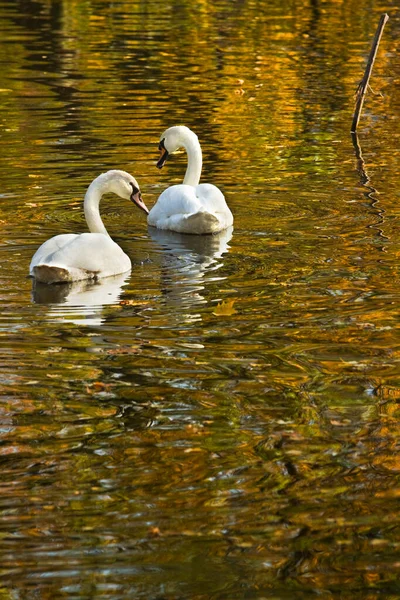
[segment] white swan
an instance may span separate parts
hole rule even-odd
[[[96,280],[102,278],[116,275],[131,270],[131,260],[116,243],[110,237],[101,219],[99,211],[99,205],[101,198],[105,193],[112,192],[125,199],[129,199],[148,214],[149,211],[142,200],[138,183],[129,173],[119,170],[111,170],[97,177],[90,185],[85,195],[84,204],[84,211],[86,220],[91,233],[57,235],[43,243],[33,256],[30,266],[30,275],[40,282],[47,283],[55,283],[76,281],[86,279]]]
[[[188,164],[183,184],[171,186],[162,193],[148,215],[148,224],[164,230],[170,230],[182,233],[199,234],[206,234],[219,232],[232,225],[233,217],[222,193],[217,187],[211,184],[199,184],[202,165],[202,154],[197,135],[185,126],[173,126],[165,131],[160,138],[159,148],[161,155],[156,167],[161,169],[170,154],[182,147],[186,148],[188,159]]]

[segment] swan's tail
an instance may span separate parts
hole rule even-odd
[[[206,211],[201,211],[187,216],[183,224],[183,232],[189,233],[204,234],[215,233],[221,230],[221,225],[220,221],[217,216],[213,214]]]
[[[34,276],[36,280],[40,282],[49,284],[56,283],[68,282],[72,280],[70,272],[66,269],[62,267],[55,266],[43,264],[40,264],[33,267],[31,274]]]

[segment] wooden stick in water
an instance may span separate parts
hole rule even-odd
[[[365,95],[369,85],[369,81],[373,66],[384,27],[389,18],[389,17],[386,13],[381,16],[379,24],[375,34],[364,75],[358,87],[357,94],[356,105],[351,128],[351,132],[356,132],[360,117]]]

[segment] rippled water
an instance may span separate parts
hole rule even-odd
[[[397,58],[400,19],[396,2],[270,2],[102,1],[3,0],[0,4],[0,284],[0,598],[221,599],[333,597],[366,600],[400,597],[398,497],[400,493],[399,398],[399,213],[400,69]],[[92,285],[35,286],[27,276],[31,255],[44,240],[59,233],[85,231],[81,200],[90,181],[107,168],[125,168],[139,180],[148,207],[165,187],[182,180],[186,157],[178,153],[160,173],[155,167],[159,134],[177,122],[187,124],[198,133],[204,153],[203,179],[222,188],[235,218],[234,229],[213,237],[182,236],[147,228],[144,214],[117,197],[105,197],[101,207],[109,232],[132,258],[133,272]],[[356,141],[349,136],[355,94],[379,17],[386,10],[389,15],[370,86],[384,96],[368,94]]]

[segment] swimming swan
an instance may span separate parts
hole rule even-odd
[[[161,169],[170,154],[182,147],[186,148],[188,159],[188,164],[183,184],[171,186],[162,193],[148,215],[148,224],[164,230],[170,230],[182,233],[199,234],[206,234],[219,232],[232,225],[233,217],[222,193],[217,187],[211,184],[199,184],[202,165],[202,154],[197,135],[185,126],[173,126],[165,131],[160,138],[159,149],[162,153],[156,167]]]
[[[101,219],[99,211],[99,204],[102,196],[106,193],[112,192],[125,199],[129,199],[148,214],[149,212],[142,199],[138,183],[129,173],[119,170],[111,170],[97,177],[90,185],[85,195],[84,202],[84,212],[90,233],[74,234],[64,234],[53,237],[42,244],[33,256],[30,266],[30,275],[40,282],[51,284],[55,283],[76,281],[86,279],[94,280],[119,274],[131,270],[131,260],[116,243],[110,237]]]

